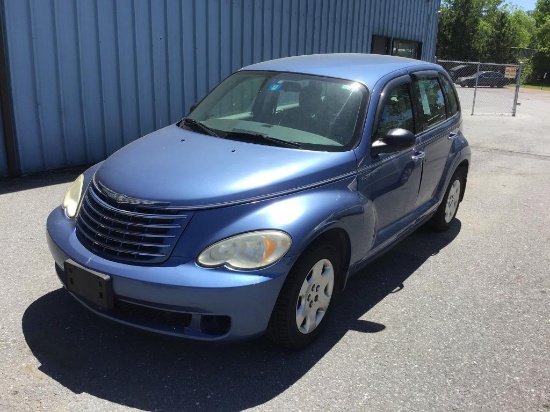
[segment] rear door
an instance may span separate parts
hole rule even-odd
[[[449,155],[453,141],[459,132],[460,124],[460,115],[456,98],[454,94],[452,102],[446,95],[444,88],[449,89],[454,93],[454,89],[447,79],[434,71],[414,72],[413,90],[418,109],[420,127],[421,131],[417,140],[417,149],[423,158],[421,183],[416,202],[416,208],[429,207],[438,201],[437,197],[444,182],[445,169],[448,165]]]

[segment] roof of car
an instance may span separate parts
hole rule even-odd
[[[382,77],[390,72],[408,69],[434,69],[440,66],[423,61],[395,56],[369,54],[338,53],[334,54],[320,54],[296,56],[277,59],[254,64],[243,68],[242,70],[253,70],[282,71],[318,75],[353,80],[371,87]]]

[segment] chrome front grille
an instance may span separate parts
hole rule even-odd
[[[110,260],[133,264],[154,263],[162,262],[167,259],[174,247],[181,233],[187,224],[191,214],[180,209],[172,207],[167,203],[155,202],[136,199],[117,194],[94,181],[89,186],[82,203],[76,223],[76,234],[81,243],[90,250],[102,257]]]

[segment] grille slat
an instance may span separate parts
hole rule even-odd
[[[100,226],[110,233],[115,232],[119,233],[126,236],[136,236],[150,238],[174,238],[176,235],[169,235],[163,234],[142,232],[130,231],[122,229],[118,227],[112,226],[108,224],[104,221],[100,222],[95,219],[90,215],[87,215],[82,217],[87,220],[91,220],[93,225]]]
[[[171,225],[159,223],[155,224],[147,224],[134,221],[134,223],[131,219],[125,220],[115,218],[115,217],[104,214],[105,212],[100,211],[96,209],[97,205],[94,207],[88,199],[87,197],[84,201],[88,207],[89,207],[99,216],[105,219],[113,221],[117,223],[124,224],[124,225],[132,223],[133,225],[154,228],[178,228],[180,225]],[[120,216],[114,212],[117,217]],[[127,215],[121,215],[124,216],[129,216]]]
[[[85,233],[81,231],[81,234],[85,236],[92,244],[111,251],[116,253],[118,255],[124,254],[131,255],[139,255],[153,257],[160,257],[164,256],[163,254],[142,252],[144,251],[138,252],[127,249],[120,248],[109,245],[98,240],[90,237]]]
[[[166,244],[150,243],[134,241],[127,239],[123,236],[124,237],[116,237],[112,236],[112,231],[107,234],[99,232],[95,232],[95,228],[86,223],[85,218],[81,218],[79,223],[83,223],[90,232],[95,233],[95,235],[107,240],[107,241],[119,243],[132,246],[151,247],[165,248],[170,247],[170,244]]]
[[[174,247],[176,242],[187,223],[191,213],[170,206],[165,202],[157,205],[155,202],[131,198],[114,192],[92,181],[84,196],[76,223],[76,233],[78,238],[83,245],[98,255],[110,260],[133,264],[160,263],[167,259]]]

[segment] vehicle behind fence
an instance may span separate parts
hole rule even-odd
[[[439,60],[438,63],[447,70],[456,86],[461,103],[463,113],[478,114],[495,114],[515,116],[521,78],[521,64],[504,64]]]

